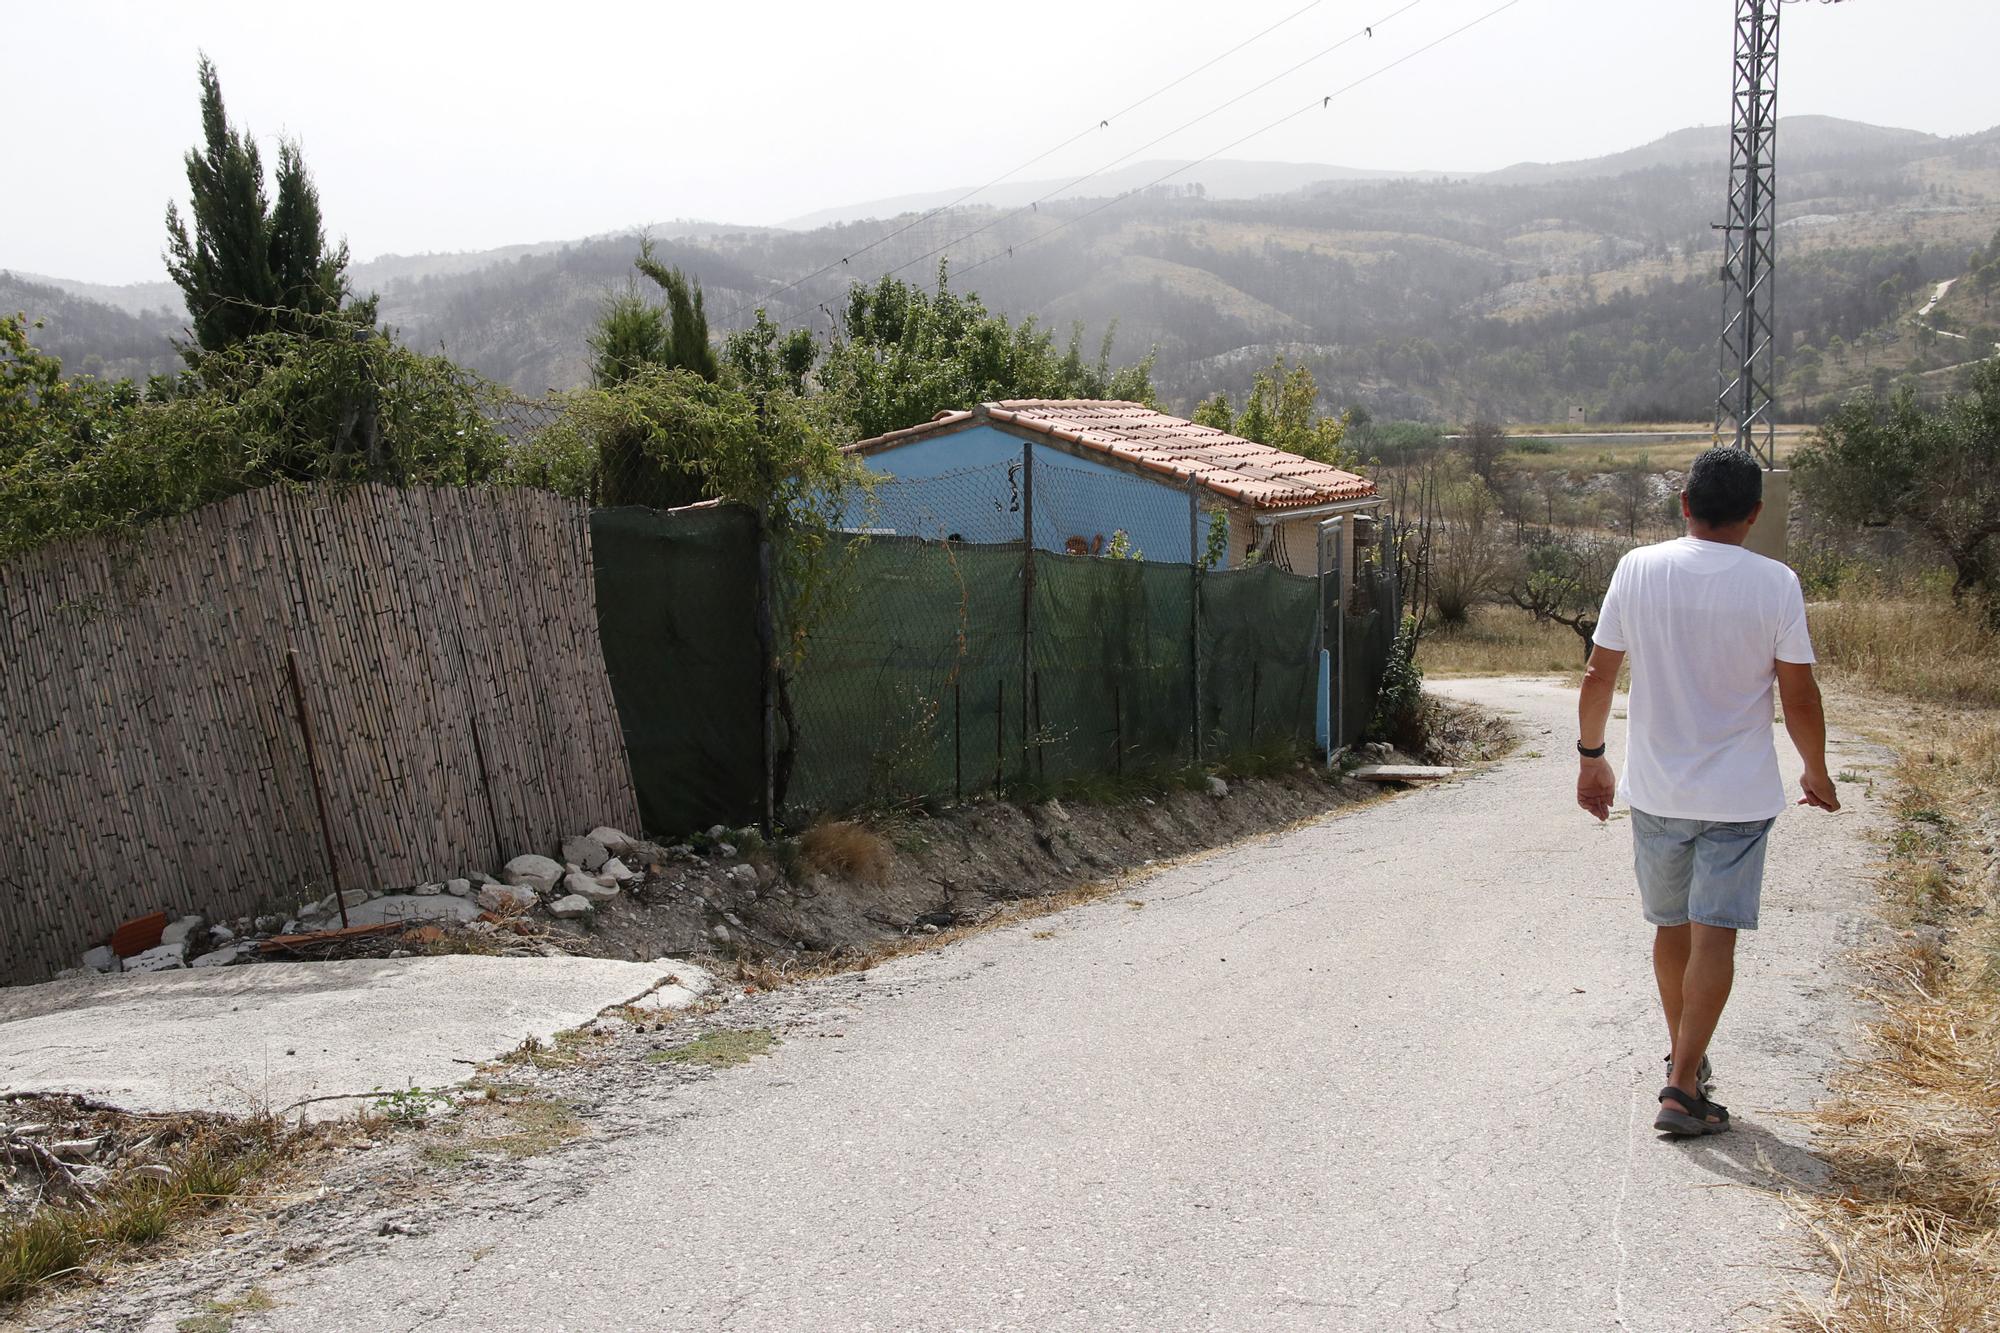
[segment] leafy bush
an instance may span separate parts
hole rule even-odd
[[[1031,317],[1016,325],[988,311],[976,294],[961,295],[950,289],[942,264],[935,293],[885,275],[875,286],[853,285],[840,312],[840,327],[819,370],[819,379],[858,439],[930,421],[940,412],[961,410],[980,402],[1014,398],[1111,398],[1151,403],[1151,359],[1113,371],[1108,360],[1115,328],[1107,332],[1094,365],[1082,359],[1082,325],[1073,327],[1066,351],[1058,351],[1052,335]]]
[[[60,537],[119,530],[191,510],[245,490],[285,481],[382,481],[398,484],[479,482],[500,475],[505,441],[486,417],[490,388],[442,358],[419,355],[375,333],[335,341],[266,333],[215,352],[189,351],[190,371],[172,379],[157,377],[142,390],[131,383],[62,379],[60,362],[33,347],[25,318],[0,318],[0,560]]]
[[[1839,407],[1791,462],[1806,497],[1818,512],[1838,522],[1865,525],[1895,524],[1922,535],[1950,560],[1955,573],[1952,593],[1957,599],[1978,591],[1992,598],[1996,623],[2000,623],[2000,356],[1974,370],[1968,393],[1951,395],[1937,408],[1926,408],[1907,388],[1886,401],[1877,393],[1861,393]]]
[[[1418,629],[1415,617],[1405,616],[1400,626],[1378,692],[1376,711],[1370,727],[1371,734],[1408,749],[1418,747],[1423,739],[1426,704],[1423,692],[1423,671],[1415,659]]]

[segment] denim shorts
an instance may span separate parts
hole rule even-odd
[[[1754,930],[1758,923],[1762,878],[1772,818],[1743,823],[1660,817],[1635,809],[1631,811],[1636,872],[1645,919],[1657,926],[1678,926],[1693,922],[1720,928]]]

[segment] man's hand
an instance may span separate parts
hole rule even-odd
[[[1841,808],[1835,782],[1825,771],[1808,770],[1801,776],[1801,787],[1804,794],[1798,804],[1835,813]]]
[[[1617,777],[1608,759],[1600,758],[1581,758],[1577,787],[1577,800],[1581,808],[1601,821],[1607,820],[1616,798]]]

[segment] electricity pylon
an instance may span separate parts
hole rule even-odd
[[[1723,329],[1715,430],[1716,439],[1752,453],[1766,470],[1775,466],[1774,420],[1776,339],[1773,313],[1775,272],[1777,76],[1780,0],[1738,0],[1735,30],[1730,177],[1727,220],[1719,225],[1725,236]]]

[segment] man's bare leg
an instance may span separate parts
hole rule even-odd
[[[1682,1012],[1685,977],[1689,960],[1691,925],[1685,923],[1679,926],[1657,926],[1653,950],[1653,964],[1668,1031],[1669,1051],[1675,1046]]]
[[[1687,928],[1687,959],[1680,986],[1678,1019],[1674,1022],[1675,1035],[1670,1083],[1693,1098],[1699,1098],[1698,1070],[1733,986],[1735,930],[1692,923]],[[1663,1003],[1667,1002],[1668,982],[1661,981]]]

